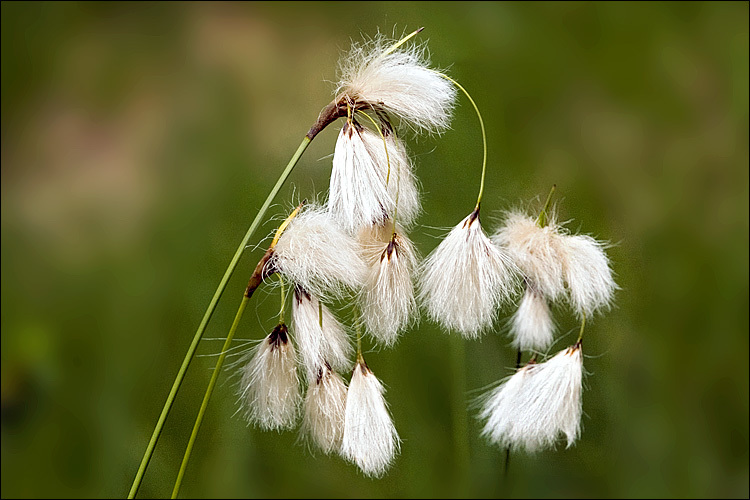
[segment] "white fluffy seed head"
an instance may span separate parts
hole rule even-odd
[[[357,242],[341,229],[325,208],[314,204],[304,205],[300,212],[290,223],[279,239],[274,251],[274,255],[269,263],[293,282],[299,285],[310,293],[325,300],[330,298],[343,296],[347,290],[358,290],[364,279],[367,269],[361,257]]]
[[[355,463],[366,476],[379,477],[386,472],[399,449],[399,438],[386,405],[383,386],[362,360],[355,365],[347,395],[344,430],[341,451],[343,457]]]
[[[310,383],[304,402],[304,411],[301,429],[302,435],[306,437],[326,454],[340,450],[343,436],[347,393],[347,387],[342,377],[326,364],[320,368],[314,381]]]
[[[265,430],[280,430],[293,428],[296,424],[301,400],[294,347],[287,335],[286,325],[280,324],[259,344],[249,354],[251,359],[243,366],[240,390],[240,399],[244,405],[246,417],[250,423],[256,424]]]
[[[402,141],[397,138],[387,125],[382,126],[383,137],[378,133],[363,133],[362,138],[365,143],[374,163],[381,171],[380,176],[385,182],[389,205],[385,209],[392,218],[396,213],[399,224],[409,227],[417,218],[421,210],[420,196],[416,178],[406,149]]]
[[[554,325],[548,305],[544,297],[532,284],[527,287],[518,309],[512,318],[510,331],[513,338],[512,346],[523,351],[530,350],[545,351],[553,341]]]
[[[346,95],[356,106],[381,110],[398,117],[405,124],[419,132],[440,133],[448,128],[456,96],[456,88],[438,72],[429,68],[429,62],[425,46],[402,47],[386,55],[383,53],[394,43],[383,37],[379,37],[369,43],[353,44],[351,51],[340,63],[340,79],[336,93],[340,96]]]
[[[392,212],[394,204],[386,186],[387,165],[379,164],[380,152],[384,152],[384,144],[379,135],[353,121],[346,121],[340,133],[335,147],[330,184],[328,206],[331,213],[342,227],[350,234],[356,234],[361,228],[376,224],[382,224]]]
[[[561,434],[565,436],[569,448],[579,436],[582,411],[582,361],[581,344],[577,343],[554,356],[544,363],[527,365],[519,370],[510,378],[484,396],[480,419],[485,421],[483,435],[500,447],[531,452],[554,446]]]
[[[590,316],[598,310],[609,307],[615,290],[617,286],[614,281],[609,261],[604,249],[604,244],[587,235],[567,235],[562,238],[565,267],[564,272],[568,287],[570,303],[580,317],[585,315]]]
[[[492,237],[493,242],[506,250],[509,256],[527,278],[534,283],[538,290],[551,300],[556,300],[563,295],[565,290],[564,282],[561,235],[559,233],[560,228],[551,214],[548,223],[545,227],[540,227],[535,219],[519,211],[506,212],[504,223]]]
[[[475,210],[453,229],[423,262],[420,286],[420,298],[432,319],[441,323],[445,328],[458,331],[467,338],[477,338],[492,325],[499,306],[503,303],[509,301],[517,287],[517,269],[503,251],[492,243],[481,227],[478,210]]]
[[[398,338],[399,333],[410,325],[416,318],[417,305],[414,293],[412,275],[416,265],[416,254],[413,246],[405,234],[393,233],[385,243],[377,245],[379,251],[374,261],[370,261],[370,271],[361,292],[361,309],[363,322],[369,333],[378,341],[388,346],[392,346]]]
[[[354,349],[345,329],[328,308],[315,297],[300,287],[296,287],[292,304],[292,328],[298,344],[299,354],[308,382],[312,383],[317,378],[320,367],[328,363],[335,370],[345,370],[350,367]]]

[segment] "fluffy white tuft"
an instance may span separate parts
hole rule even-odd
[[[416,255],[413,245],[404,234],[394,233],[385,243],[381,242],[375,244],[377,249],[374,260],[367,262],[372,266],[361,292],[361,306],[362,318],[367,329],[376,340],[391,347],[396,341],[400,332],[407,327],[416,317],[417,306],[412,278],[412,274],[416,266]]]
[[[293,300],[292,321],[292,327],[298,344],[300,356],[309,384],[317,378],[320,367],[328,363],[336,370],[345,370],[350,367],[354,349],[343,325],[338,321],[328,308],[315,297],[300,287],[296,287]]]
[[[517,286],[517,269],[503,251],[493,244],[482,229],[477,209],[453,229],[423,262],[420,286],[420,298],[431,318],[439,322],[447,329],[457,330],[467,338],[477,338],[492,324],[500,304],[510,299]]]
[[[399,449],[399,438],[383,397],[384,387],[361,359],[354,368],[347,395],[344,431],[341,450],[342,456],[358,465],[366,476],[379,477],[386,472]]]
[[[309,385],[304,403],[303,419],[301,429],[302,435],[306,436],[326,454],[340,450],[343,436],[347,393],[347,388],[343,378],[326,364],[320,367],[314,382]]]
[[[270,263],[280,272],[312,294],[325,300],[331,297],[341,297],[347,289],[357,290],[363,282],[367,269],[361,257],[357,242],[343,231],[325,208],[317,205],[310,204],[303,207],[301,211],[290,223],[279,239]]]
[[[362,228],[385,221],[392,212],[394,204],[386,186],[387,165],[379,163],[381,151],[384,159],[384,144],[380,136],[355,122],[346,121],[340,133],[335,147],[330,184],[328,205],[331,213],[348,233],[355,234]]]
[[[385,182],[389,205],[385,209],[392,218],[396,214],[398,220],[401,225],[408,227],[415,221],[421,210],[420,194],[409,156],[404,145],[387,126],[383,126],[384,139],[377,133],[363,133],[362,138],[375,164],[381,171],[380,176]]]
[[[249,354],[250,358],[243,368],[242,374],[240,397],[245,406],[246,414],[249,422],[258,425],[265,430],[278,430],[294,428],[297,420],[300,400],[301,399],[294,347],[287,335],[286,325],[280,324],[259,344]]]
[[[546,350],[553,341],[554,325],[548,305],[543,295],[531,285],[527,287],[518,309],[511,319],[511,334],[513,338],[512,346],[522,350]]]
[[[563,238],[563,249],[565,257],[565,275],[568,286],[571,304],[579,316],[589,316],[599,309],[606,308],[610,305],[614,292],[617,287],[614,281],[608,258],[603,248],[603,243],[587,235],[568,235]]]
[[[385,50],[394,43],[381,37],[371,42],[364,44],[353,44],[351,51],[340,63],[340,79],[336,93],[340,95],[345,94],[353,103],[382,110],[399,117],[404,123],[421,132],[440,133],[448,128],[456,96],[456,88],[438,72],[428,68],[429,62],[424,46],[403,47],[383,56]]]
[[[526,277],[534,283],[538,290],[551,300],[556,300],[565,292],[564,283],[561,235],[559,233],[559,228],[551,217],[549,223],[544,227],[540,227],[535,219],[517,211],[507,212],[503,225],[492,237],[493,242],[504,249]]]
[[[582,356],[580,343],[561,351],[544,363],[537,364],[531,363],[520,369],[506,381],[484,396],[483,406],[479,416],[484,422],[483,435],[500,447],[533,452],[553,446],[561,434],[566,437],[569,448],[579,436],[582,411]]]

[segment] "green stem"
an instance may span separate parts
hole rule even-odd
[[[471,103],[474,108],[480,122],[483,144],[483,155],[482,172],[479,192],[477,202],[476,209],[478,209],[483,195],[485,180],[487,157],[487,144],[485,128],[482,116],[475,102],[467,91],[458,82],[444,74],[436,71],[436,73],[451,82],[464,93]]]
[[[579,333],[578,340],[577,338],[576,344],[580,342],[581,342],[585,326],[586,321],[586,317],[585,313],[582,313],[582,320],[581,327]]]
[[[466,383],[465,368],[465,347],[463,339],[457,335],[450,335],[452,345],[451,352],[451,357],[453,377],[453,395],[452,399],[453,427],[453,435],[457,468],[456,490],[453,496],[457,498],[467,497],[468,493],[470,465],[470,455],[468,439],[468,421],[465,400],[465,387]]]
[[[545,203],[538,217],[537,222],[538,226],[543,228],[547,225],[548,219],[548,210],[551,200],[553,194],[557,186],[553,184],[553,185],[549,193]]]
[[[286,298],[285,291],[285,284],[282,275],[278,273],[278,277],[280,282],[280,288],[281,302],[279,316],[279,323],[285,323],[284,318]]]
[[[219,357],[212,375],[190,437],[178,475],[174,487],[171,498],[177,498],[179,491],[193,447],[210,399],[215,386],[225,358],[250,297],[245,295],[242,300]]]
[[[142,482],[143,476],[152,456],[167,417],[173,405],[174,400],[184,378],[208,323],[226,286],[236,267],[244,250],[252,236],[259,226],[268,208],[313,138],[323,127],[319,125],[317,130],[308,132],[269,194],[252,223],[235,253],[215,292],[191,343],[168,396],[150,440],[127,498],[134,498]]]

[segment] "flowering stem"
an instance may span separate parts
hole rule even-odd
[[[475,110],[479,120],[481,128],[483,144],[483,158],[480,188],[477,201],[476,210],[478,210],[480,205],[484,190],[487,156],[487,143],[484,123],[480,112],[475,102],[463,86],[453,79],[442,73],[436,72],[439,75],[451,82],[464,93],[471,103]]]
[[[586,321],[586,317],[585,313],[582,313],[582,320],[581,327],[579,333],[578,340],[577,338],[576,344],[580,343],[581,342],[585,326]]]
[[[278,274],[280,284],[280,288],[281,302],[279,316],[279,323],[284,323],[284,316],[286,299],[285,292],[285,284],[282,275]]]
[[[553,185],[549,193],[545,203],[537,219],[537,224],[542,228],[546,226],[548,221],[548,210],[551,200],[553,194],[557,186],[553,184]]]
[[[274,198],[296,165],[299,159],[312,140],[308,132],[269,194],[242,240],[220,282],[212,298],[183,361],[164,406],[142,460],[138,471],[127,498],[134,498],[140,486],[143,476],[152,456],[167,417],[173,405],[174,400],[184,378],[209,321],[225,288],[237,265],[248,242],[256,230]]]
[[[215,386],[225,358],[250,297],[246,295],[244,295],[217,362],[211,378],[191,434],[183,459],[174,487],[171,498],[177,498],[184,475],[192,450],[194,444],[212,393]]]

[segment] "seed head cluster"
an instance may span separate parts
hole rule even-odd
[[[278,237],[266,266],[269,273],[279,273],[292,291],[290,329],[282,320],[270,335],[247,354],[239,393],[249,422],[266,430],[286,430],[298,427],[305,442],[327,454],[337,453],[372,478],[385,475],[400,450],[400,439],[385,399],[385,387],[365,362],[361,346],[363,337],[378,346],[391,347],[418,322],[420,307],[446,330],[475,340],[492,329],[503,307],[519,304],[509,323],[514,346],[521,350],[543,350],[551,345],[555,333],[550,304],[567,303],[582,320],[610,306],[615,286],[604,244],[587,235],[571,235],[551,218],[544,224],[520,212],[509,212],[500,228],[490,238],[480,223],[480,202],[422,261],[408,234],[421,212],[420,191],[411,158],[397,130],[438,135],[448,129],[455,102],[456,86],[442,73],[430,68],[425,46],[400,46],[380,37],[364,44],[356,44],[340,65],[340,78],[332,105],[342,122],[333,155],[329,189],[325,203],[308,203],[296,212]],[[534,451],[554,445],[561,434],[572,444],[580,433],[582,356],[580,341],[544,362],[530,362],[483,397],[480,417],[485,421],[484,434],[493,443],[519,450]],[[342,303],[352,306],[353,327],[337,319]]]

